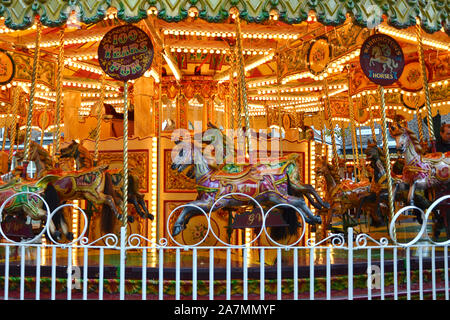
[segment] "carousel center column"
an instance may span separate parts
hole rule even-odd
[[[70,90],[64,91],[63,102],[63,107],[64,111],[63,113],[64,125],[63,129],[64,137],[64,141],[70,141],[74,139],[78,139],[80,131],[80,124],[78,118],[78,113],[81,106],[81,92]]]
[[[153,96],[155,91],[154,88],[155,82],[153,78],[141,77],[136,80],[134,84],[134,132],[136,136],[141,137],[147,137],[154,133],[152,129],[154,128],[153,122],[154,117],[152,117]]]

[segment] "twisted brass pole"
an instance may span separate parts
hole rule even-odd
[[[127,222],[127,217],[128,209],[127,205],[128,195],[128,81],[125,81],[124,86],[124,109],[123,132],[123,198],[122,221],[122,226],[125,227]]]
[[[334,128],[332,124],[332,120],[331,109],[328,90],[328,82],[326,78],[326,76],[323,81],[323,84],[325,96],[325,104],[327,111],[328,116],[328,120],[327,124],[328,124],[331,136],[332,146],[333,157],[334,163],[337,167],[338,163],[338,157],[336,144],[335,137],[335,133]]]
[[[419,59],[421,67],[424,90],[425,90],[425,100],[427,112],[427,118],[429,137],[430,142],[432,150],[432,152],[436,152],[434,127],[433,126],[431,108],[431,99],[429,89],[425,63],[423,46],[422,31],[418,20],[415,27],[417,40],[418,40],[419,54]]]
[[[246,88],[245,73],[244,61],[243,56],[243,52],[242,35],[239,14],[237,14],[236,19],[236,27],[237,49],[237,53],[239,72],[240,85],[239,90],[241,96],[240,98],[242,102],[242,107],[244,112],[246,131],[248,149],[249,155],[252,149],[251,144],[251,135],[249,115],[248,108],[248,104]],[[240,113],[237,117],[241,117]]]
[[[11,164],[14,148],[16,137],[17,132],[16,128],[17,124],[17,117],[20,99],[20,90],[21,90],[19,86],[14,87],[13,105],[12,112],[13,116],[11,124],[10,140],[10,144],[8,158],[8,163]]]
[[[62,95],[62,85],[64,65],[64,27],[61,27],[59,34],[59,40],[58,63],[57,70],[56,93],[56,133],[55,148],[54,153],[58,158],[60,150],[61,130],[61,117]]]
[[[392,187],[391,170],[391,166],[389,149],[388,144],[387,125],[386,118],[384,89],[380,84],[379,88],[381,107],[382,126],[383,148],[383,152],[385,156],[385,164],[388,192],[389,207],[391,219],[394,217],[394,201]]]
[[[103,112],[104,106],[103,108],[105,93],[105,84],[106,74],[102,72],[101,83],[101,88],[100,99],[97,108],[96,112],[97,118],[97,123],[95,131],[95,143],[94,156],[94,160],[93,158],[94,165],[97,165],[99,156],[99,144],[100,138],[101,124],[103,116]]]
[[[235,125],[236,116],[235,113],[235,106],[236,108],[235,101],[235,94],[236,96],[234,81],[234,75],[236,63],[235,48],[236,47],[231,47],[230,50],[230,74],[229,85],[229,89],[230,99],[229,97],[230,105],[230,113],[231,119],[230,124],[231,122],[231,129],[233,129],[234,131]]]
[[[354,162],[356,162],[354,166],[354,173],[355,179],[357,178],[357,174],[356,167],[360,167],[359,155],[357,142],[356,137],[355,118],[354,116],[353,103],[350,91],[351,85],[351,81],[350,68],[348,67],[348,103],[349,107],[350,123],[350,127],[352,139],[352,151],[355,150],[354,158]]]
[[[39,65],[40,46],[41,32],[41,23],[38,18],[36,24],[37,24],[34,55],[32,70],[32,75],[28,109],[26,127],[26,131],[24,147],[24,162],[27,163],[29,158],[29,154],[31,135],[31,128],[33,112],[33,106],[36,87],[36,82],[38,73]]]
[[[375,129],[375,124],[373,116],[372,106],[369,106],[369,107],[370,125],[372,134],[372,138],[374,143],[377,144],[377,139]]]
[[[10,126],[11,120],[9,120],[10,115],[11,111],[11,105],[9,104],[7,105],[7,109],[6,111],[7,117],[5,117],[5,122],[3,135],[2,146],[2,151],[6,150],[5,149],[6,143],[7,131],[7,127]]]

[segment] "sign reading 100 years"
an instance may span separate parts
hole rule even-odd
[[[124,81],[136,79],[142,76],[151,65],[154,52],[152,42],[146,33],[142,30],[132,25],[125,25],[114,28],[105,34],[100,43],[98,49],[98,57],[99,63],[104,72],[114,79]]]
[[[360,59],[360,65],[365,75],[373,82],[383,86],[390,85],[399,80],[405,64],[404,57],[401,47],[393,38],[383,34],[375,34],[366,39],[361,48]]]

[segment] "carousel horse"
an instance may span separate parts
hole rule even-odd
[[[80,170],[92,168],[94,162],[90,153],[87,149],[74,140],[66,147],[60,149],[60,158],[73,158],[76,162],[77,170]],[[133,204],[138,214],[143,218],[149,218],[150,220],[154,220],[154,216],[148,212],[148,210],[144,200],[144,195],[139,192],[139,179],[135,176],[129,173],[128,178],[128,203]],[[120,197],[123,193],[123,170],[108,170],[112,178],[112,182],[116,192]]]
[[[317,209],[320,210],[324,208],[329,208],[329,204],[323,200],[311,184],[305,184],[300,181],[300,174],[297,176],[291,178],[296,182],[290,185],[289,194],[297,197],[301,197],[305,196],[311,204],[313,206]],[[233,146],[233,141],[221,130],[210,122],[208,124],[209,131],[212,129],[213,131],[208,134],[203,135],[202,143],[211,144],[215,141],[210,137],[215,137],[217,132],[222,137],[223,147],[223,151],[226,155],[228,146]],[[236,168],[242,168],[242,166],[237,166],[233,169],[233,165],[221,165],[226,170],[231,170],[236,171]],[[191,170],[187,172],[193,177],[193,168],[191,165]],[[210,165],[217,165],[210,161]],[[234,154],[236,154],[236,150],[233,150]],[[228,166],[232,169],[227,169]]]
[[[384,166],[384,160],[383,151],[373,143],[369,141],[367,149],[365,151],[366,157],[370,160],[370,164],[374,172],[374,177],[371,186],[371,193],[369,196],[362,198],[361,205],[367,201],[376,201],[377,208],[382,208],[377,204],[383,204],[387,205],[388,201],[388,196],[386,180],[386,174]],[[407,197],[404,193],[409,189],[409,185],[398,178],[392,178],[394,200],[399,199],[406,199]],[[424,195],[419,192],[415,192],[414,197],[414,201],[419,208],[425,210],[432,204]],[[419,223],[422,224],[422,218],[417,211],[416,216]],[[377,211],[378,216],[381,211]],[[358,216],[360,211],[358,207]],[[395,166],[399,166],[398,162]]]
[[[89,150],[75,140],[71,140],[73,141],[66,147],[60,149],[60,158],[73,158],[75,161],[77,171],[88,168],[92,168],[94,166],[94,162]]]
[[[292,154],[278,162],[267,164],[228,165],[228,170],[223,167],[220,169],[210,164],[200,148],[191,143],[190,151],[182,147],[178,152],[178,158],[172,163],[171,168],[180,172],[191,166],[189,174],[195,177],[198,195],[196,199],[183,208],[181,214],[175,222],[172,231],[173,236],[178,235],[186,226],[192,216],[200,214],[196,206],[208,213],[214,204],[214,211],[226,208],[236,208],[245,205],[253,205],[253,200],[245,196],[228,194],[235,193],[240,193],[250,196],[263,206],[282,204],[290,204],[299,210],[308,224],[321,224],[321,216],[314,216],[303,198],[292,195],[288,192],[295,188],[294,184],[299,184],[299,169],[296,163],[297,154]],[[174,142],[178,145],[182,141],[178,140]],[[182,162],[177,159],[184,159]]]
[[[107,172],[108,165],[105,165],[82,171],[70,172],[64,172],[63,175],[55,175],[57,174],[48,175],[39,180],[37,186],[44,187],[51,183],[55,188],[62,202],[74,200],[84,199],[98,205],[102,205],[102,230],[106,232],[111,232],[113,225],[112,226],[113,213],[117,219],[121,220],[122,216],[118,211],[117,207],[121,208],[122,201],[115,191],[112,182],[111,174]]]
[[[408,204],[414,205],[414,195],[417,189],[423,191],[433,188],[443,189],[449,187],[450,181],[450,151],[444,154],[439,152],[422,155],[422,148],[417,137],[413,131],[406,127],[404,127],[399,123],[389,124],[390,135],[395,138],[397,149],[404,155],[405,163],[402,176],[402,180],[409,185],[408,200]]]
[[[36,166],[36,178],[38,179],[43,177],[47,172],[53,170],[54,166],[52,158],[47,150],[43,148],[40,144],[30,139],[29,146],[29,156],[28,160],[34,162]],[[16,160],[20,162],[24,159],[24,150],[18,150],[15,154]]]
[[[43,202],[40,198],[32,194],[21,194],[8,201],[2,213],[5,222],[7,222],[14,216],[25,214],[27,216],[32,220],[39,220],[43,221],[47,219],[47,212]],[[48,184],[44,187],[39,186],[39,182],[23,182],[18,180],[11,186],[0,186],[0,207],[10,197],[21,192],[32,192],[40,195],[48,205],[50,213],[60,205],[60,199],[53,184]],[[49,223],[49,230],[53,238],[58,241],[62,238],[63,233],[68,241],[73,240],[73,234],[68,231],[68,226],[60,209],[53,216]]]
[[[326,191],[327,196],[326,200],[330,202],[331,207],[328,211],[327,219],[327,223],[331,223],[331,216],[336,215],[342,217],[345,229],[349,221],[348,210],[355,208],[358,208],[362,198],[370,194],[370,185],[369,181],[363,181],[356,183],[351,180],[341,180],[337,168],[332,167],[326,160],[324,157],[316,165],[316,175],[325,177]]]

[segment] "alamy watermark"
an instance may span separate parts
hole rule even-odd
[[[371,289],[381,289],[381,270],[379,266],[377,265],[370,265],[372,266],[368,266],[367,271],[368,278],[367,279],[367,287]]]

